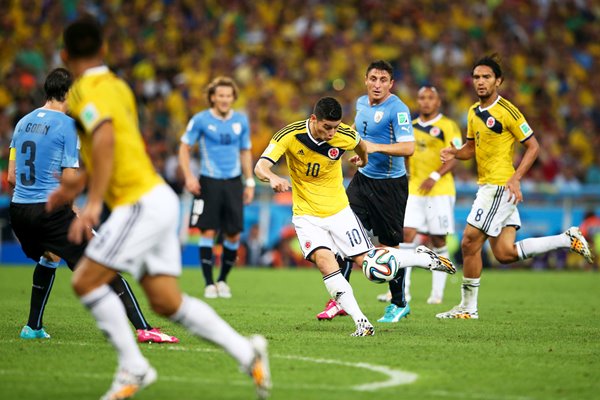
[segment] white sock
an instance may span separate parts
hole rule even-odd
[[[405,267],[404,290],[405,299],[407,302],[411,300],[411,296],[410,291],[411,281],[412,267]],[[399,247],[401,251],[405,251],[409,254],[415,254],[415,250],[417,246],[416,240],[411,243],[400,243]]]
[[[254,351],[248,339],[241,335],[235,330],[214,311],[209,305],[198,299],[183,294],[183,301],[178,311],[169,318],[173,321],[179,323],[185,327],[195,335],[212,342],[220,346],[243,366],[248,367],[254,358]]]
[[[395,256],[398,261],[399,268],[416,267],[423,268],[429,270],[431,262],[431,257],[424,253],[416,253],[414,245],[401,244],[401,247],[398,249],[390,247],[384,247],[387,249]]]
[[[89,293],[81,297],[80,300],[91,312],[97,322],[98,327],[102,330],[117,352],[120,367],[125,369],[134,374],[142,374],[148,369],[149,364],[142,354],[129,327],[125,309],[122,303],[115,292],[107,285],[102,285]]]
[[[342,275],[340,270],[323,277],[326,288],[330,295],[342,308],[347,313],[352,317],[355,323],[362,319],[367,319],[365,315],[362,312],[353,294],[353,290],[350,284]]]
[[[472,312],[477,311],[477,306],[478,292],[480,284],[480,278],[467,278],[463,277],[463,281],[461,289],[462,298],[461,302],[461,306],[467,311]]]
[[[442,271],[432,271],[432,291],[431,293],[433,297],[443,298],[446,281],[448,274]],[[435,253],[444,257],[449,258],[447,246],[445,246],[438,248],[431,248]]]
[[[566,248],[570,248],[570,238],[565,234],[563,233],[558,235],[535,238],[528,238],[515,243],[520,261],[521,260],[532,257],[536,255],[545,253],[555,249]]]
[[[406,267],[405,270],[404,288],[405,296],[406,301],[409,301],[411,297],[410,293],[411,279],[412,267]]]

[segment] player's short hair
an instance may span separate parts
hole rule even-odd
[[[430,84],[423,84],[419,89],[417,93],[421,93],[424,90],[430,90],[439,95],[439,92],[435,86]]]
[[[385,71],[389,73],[391,79],[393,80],[393,68],[391,64],[387,61],[383,60],[376,60],[378,61],[373,61],[368,67],[365,75],[367,76],[371,70],[376,69]]]
[[[63,39],[64,45],[69,57],[77,59],[80,58],[88,58],[94,56],[100,52],[103,42],[103,38],[102,29],[98,21],[92,16],[86,15],[76,20],[67,26],[63,33]]]
[[[227,87],[231,87],[233,90],[234,99],[237,99],[239,90],[236,83],[232,78],[224,76],[219,76],[212,80],[208,86],[206,91],[208,104],[213,108],[214,104],[211,99],[212,95],[216,94],[216,89],[222,86]]]
[[[72,84],[73,80],[71,73],[67,70],[63,68],[56,68],[47,75],[44,85],[44,90],[46,98],[46,101],[55,100],[61,102],[65,101],[67,93]]]
[[[342,119],[342,108],[339,102],[335,98],[331,97],[323,97],[317,101],[314,107],[313,113],[316,117],[318,121],[326,120],[329,121],[338,121]]]
[[[499,56],[495,53],[489,56],[485,56],[479,60],[474,64],[472,69],[472,73],[477,66],[487,66],[491,68],[497,78],[501,78],[503,77],[499,59]]]

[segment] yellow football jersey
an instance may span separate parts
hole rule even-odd
[[[499,96],[493,104],[484,109],[480,108],[479,101],[469,109],[468,116],[467,140],[475,140],[475,153],[478,171],[478,184],[490,184],[504,186],[515,171],[513,164],[514,146],[515,141],[523,142],[532,136],[533,132],[521,112],[509,101]]]
[[[104,200],[110,208],[121,205],[134,203],[141,197],[155,186],[163,181],[155,170],[145,149],[145,145],[139,130],[136,106],[133,93],[125,82],[109,71],[107,67],[103,66],[87,70],[82,77],[75,81],[69,93],[67,101],[70,116],[75,119],[81,143],[81,156],[88,172],[93,175],[91,159],[92,153],[92,133],[105,121],[112,121],[114,132],[114,154],[113,169],[107,192]]]
[[[274,135],[261,157],[275,163],[285,154],[292,185],[294,215],[308,215],[322,217],[327,217],[337,213],[349,205],[343,182],[341,159],[346,150],[353,150],[360,141],[359,135],[350,127],[342,123],[333,138],[329,141],[317,142],[310,133],[309,126],[309,120],[302,120],[288,125]]]
[[[415,150],[413,155],[409,159],[409,192],[411,195],[422,196],[418,189],[423,182],[428,178],[431,172],[439,170],[442,164],[440,157],[440,151],[452,143],[458,148],[462,145],[462,138],[460,130],[457,124],[452,120],[440,113],[433,119],[424,123],[418,118],[413,121],[413,130],[415,138]],[[425,196],[433,196],[448,195],[455,196],[455,187],[453,177],[451,173],[446,173],[433,187],[431,191]]]

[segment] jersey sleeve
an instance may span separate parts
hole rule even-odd
[[[471,107],[468,112],[467,122],[467,140],[473,140],[475,136],[475,134],[472,126],[472,122],[474,119],[474,107]]]
[[[393,129],[396,142],[408,142],[415,141],[411,117],[410,112],[407,106],[403,104],[399,104],[393,108],[391,115],[391,125]]]
[[[70,120],[66,125],[67,125],[64,130],[64,147],[63,156],[61,162],[61,168],[79,168],[79,142],[75,127],[74,121]]]
[[[287,128],[283,128],[274,135],[266,149],[263,152],[260,158],[264,158],[270,161],[274,164],[278,162],[282,155],[285,153],[294,137],[292,134],[285,134],[282,136],[279,135]]]
[[[198,116],[193,116],[188,123],[185,131],[181,138],[181,142],[191,146],[199,140],[200,134],[200,127],[201,125]]]
[[[354,150],[360,141],[361,140],[360,136],[356,130],[345,124],[341,124],[338,128],[337,137],[344,139],[339,146],[341,148],[344,150]]]
[[[462,145],[462,135],[460,129],[456,123],[450,119],[449,123],[450,129],[449,135],[447,135],[446,140],[446,145],[449,146],[452,142],[456,148],[460,148]]]
[[[521,142],[523,142],[530,138],[533,134],[533,130],[532,130],[522,114],[519,111],[519,118],[517,119],[511,118],[507,118],[509,122],[507,125],[508,129],[512,134],[515,138]]]
[[[250,137],[250,126],[248,118],[246,115],[242,115],[242,129],[240,141],[240,149],[244,150],[248,150],[252,148]]]
[[[21,121],[19,121],[16,125],[14,129],[13,135],[12,135],[9,147],[10,149],[14,149],[15,147],[14,138],[15,140],[15,135],[20,131]],[[16,157],[16,153],[15,152],[15,157]],[[16,158],[13,158],[13,160],[16,159]],[[12,155],[12,152],[11,153]]]
[[[114,99],[114,94],[110,93],[101,86],[94,91],[94,98],[87,97],[83,98],[80,103],[76,105],[75,115],[78,121],[80,122],[84,129],[86,134],[92,134],[98,126],[105,121],[112,120],[113,116],[110,103],[110,99]]]

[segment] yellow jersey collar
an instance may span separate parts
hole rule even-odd
[[[101,66],[97,66],[86,69],[83,73],[82,76],[95,75],[97,75],[109,72],[109,68],[105,65],[99,65]]]

